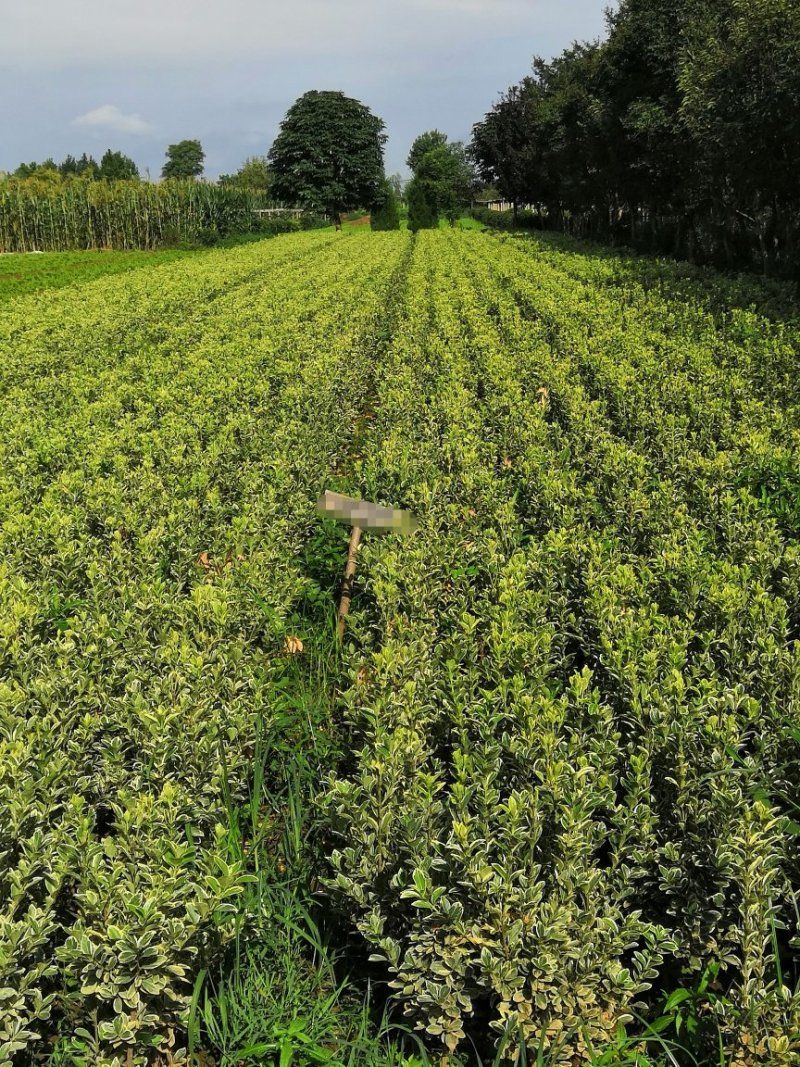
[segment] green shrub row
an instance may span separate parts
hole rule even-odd
[[[331,235],[309,234],[181,260],[168,266],[7,303],[0,329],[0,973],[0,1064],[29,1063],[61,1039],[91,1063],[151,1063],[158,1053],[185,1059],[184,1030],[195,974],[230,938],[248,873],[231,838],[230,808],[246,800],[259,731],[269,728],[274,702],[273,675],[285,653],[290,615],[315,589],[300,559],[318,495],[345,452],[371,368],[372,347],[387,288],[404,246],[390,235],[335,241]]]
[[[490,229],[506,230],[519,229],[535,229],[540,230],[544,228],[541,219],[535,212],[524,209],[519,209],[516,214],[511,210],[499,211],[481,207],[473,207],[470,212],[471,217]]]
[[[790,977],[797,964],[798,829],[796,784],[800,773],[800,559],[796,515],[780,515],[762,491],[765,472],[792,472],[797,445],[796,337],[750,312],[679,303],[631,282],[623,294],[599,284],[592,259],[473,233],[420,234],[409,280],[408,309],[379,377],[377,412],[359,475],[363,492],[415,509],[423,523],[416,539],[364,548],[366,593],[353,615],[352,684],[342,699],[341,717],[353,736],[354,756],[329,781],[320,802],[333,831],[331,891],[346,904],[376,957],[387,964],[396,996],[419,1027],[454,1050],[487,1019],[492,1030],[568,1064],[588,1058],[678,983],[690,987],[718,967],[720,995],[697,1040],[702,1063],[718,1058],[718,1040],[735,1063],[792,1064],[800,1052],[800,994]]]

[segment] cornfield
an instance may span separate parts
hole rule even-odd
[[[154,249],[164,245],[193,240],[205,230],[216,230],[220,235],[249,232],[257,228],[254,210],[262,205],[263,197],[248,190],[220,187],[204,183],[172,181],[155,184],[130,181],[110,184],[103,182],[72,182],[50,190],[17,182],[0,186],[0,252],[64,251],[106,249]]]

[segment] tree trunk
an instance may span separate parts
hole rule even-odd
[[[681,251],[683,244],[684,216],[681,212],[678,216],[676,229],[674,249],[674,257],[678,260],[681,256]]]

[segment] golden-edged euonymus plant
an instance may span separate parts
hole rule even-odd
[[[337,242],[332,234],[313,234],[245,248],[7,303],[0,329],[0,999],[0,1064],[31,1062],[57,1033],[79,1039],[105,1061],[143,1062],[174,1041],[171,1031],[184,1025],[195,976],[204,961],[230,937],[247,870],[231,849],[226,806],[246,796],[258,727],[269,727],[274,700],[270,684],[284,620],[310,583],[297,560],[314,517],[313,502],[344,453],[361,403],[385,296],[405,246],[393,235]]]
[[[362,934],[392,971],[395,994],[422,1028],[455,1050],[477,1008],[513,1051],[520,1040],[568,1064],[587,1056],[639,1010],[666,967],[690,986],[709,964],[720,965],[729,995],[716,1001],[720,1031],[736,1062],[789,1063],[796,1054],[800,1003],[775,964],[773,932],[793,920],[792,893],[798,890],[797,841],[787,830],[800,737],[800,602],[797,536],[768,479],[796,469],[799,387],[786,375],[797,334],[685,285],[680,300],[645,288],[605,260],[513,238],[439,233],[420,235],[409,279],[407,311],[380,379],[378,414],[361,472],[364,486],[420,512],[423,529],[412,545],[367,547],[369,597],[352,622],[360,643],[341,713],[356,742],[356,762],[330,778],[322,803],[339,836],[329,885],[349,903]]]

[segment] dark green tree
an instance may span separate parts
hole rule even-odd
[[[140,176],[138,168],[132,159],[120,152],[108,149],[102,157],[97,177],[108,181],[125,180],[138,180]]]
[[[59,166],[59,171],[63,177],[70,177],[78,175],[78,162],[76,158],[70,154],[68,154]]]
[[[678,77],[681,93],[681,116],[692,136],[705,186],[705,200],[728,234],[726,258],[735,258],[734,238],[738,230],[754,236],[763,268],[789,271],[792,252],[800,235],[800,24],[800,11],[795,0],[755,0],[745,7],[730,0],[710,2],[686,26],[687,47],[680,58]]]
[[[77,175],[90,178],[96,178],[99,169],[96,160],[91,156],[84,152],[81,157],[77,162]]]
[[[502,196],[514,205],[515,213],[518,203],[547,200],[549,193],[545,155],[546,140],[541,135],[540,128],[544,119],[542,90],[529,77],[519,85],[508,89],[481,122],[474,126],[470,154],[482,179],[496,188]]]
[[[371,228],[375,231],[400,230],[400,207],[398,198],[394,188],[389,180],[384,180],[381,187],[379,198],[373,206],[371,212]]]
[[[205,155],[200,141],[187,139],[169,146],[166,153],[166,161],[162,169],[162,178],[191,179],[202,176]]]
[[[474,129],[471,152],[482,176],[515,204],[524,200],[540,204],[543,222],[575,233],[622,239],[649,250],[683,255],[728,266],[754,265],[785,274],[800,273],[800,4],[793,0],[622,0],[609,18],[606,41],[575,45],[553,60],[534,59],[532,74],[510,89]]]
[[[22,163],[13,171],[13,176],[19,178],[27,178],[33,176],[39,167],[39,163],[32,161],[29,163]]]
[[[436,200],[436,190],[429,185],[425,180],[415,177],[408,185],[406,191],[406,199],[408,210],[408,221],[409,229],[415,233],[422,229],[429,229],[436,228],[438,224],[438,214]]]
[[[445,146],[448,142],[447,135],[438,130],[431,130],[420,134],[413,143],[407,158],[407,164],[412,173],[416,173],[419,164],[423,157],[431,150]]]
[[[51,157],[40,163],[33,161],[27,164],[23,163],[13,172],[13,176],[17,178],[37,178],[50,183],[57,181],[60,177],[59,167]]]
[[[463,145],[457,143],[440,145],[429,150],[419,159],[415,173],[415,178],[426,189],[426,196],[431,202],[438,217],[443,216],[453,224],[465,206],[469,204],[475,184],[474,170],[466,157]]]
[[[276,198],[327,214],[337,219],[341,213],[376,203],[384,176],[383,149],[386,139],[383,122],[363,104],[336,91],[310,91],[297,100],[288,111],[268,156],[269,167],[273,177],[272,193]]]

